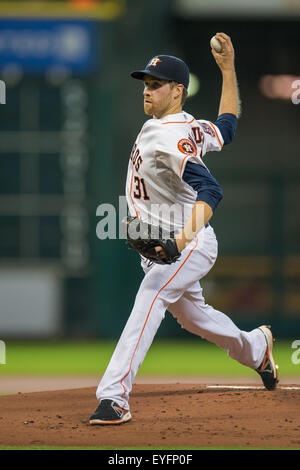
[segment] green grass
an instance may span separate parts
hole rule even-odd
[[[61,341],[57,342],[49,341],[8,341],[6,343],[6,364],[0,364],[0,375],[98,375],[104,373],[115,346],[116,342],[108,341]],[[245,376],[253,374],[253,371],[245,367],[228,357],[227,352],[220,349],[216,346],[199,339],[200,340],[158,340],[153,343],[140,370],[138,375],[202,376]],[[292,351],[291,342],[277,341],[275,345],[274,353],[276,361],[279,365],[279,371],[281,375],[299,377],[300,365],[294,365],[291,360]]]

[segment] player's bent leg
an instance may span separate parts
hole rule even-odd
[[[134,379],[143,360],[164,317],[165,313],[165,306],[161,299],[157,298],[155,302],[152,301],[155,296],[154,291],[146,290],[149,299],[143,297],[140,290],[137,296],[133,309],[115,349],[107,368],[99,384],[96,394],[98,400],[109,399],[114,401],[121,407],[125,409],[129,409],[129,397]]]
[[[257,369],[262,362],[266,349],[266,341],[262,331],[257,328],[249,332],[244,331],[239,329],[229,317],[223,313],[206,304],[202,294],[202,290],[199,283],[195,283],[176,303],[169,305],[168,309],[181,325],[188,331],[201,337],[227,351],[229,356],[244,365],[252,368]]]

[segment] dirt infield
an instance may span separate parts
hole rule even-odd
[[[286,384],[271,392],[260,387],[246,388],[222,388],[211,385],[182,383],[156,384],[137,384],[133,388],[131,395],[131,405],[132,421],[118,426],[91,426],[88,422],[89,417],[96,407],[95,387],[27,393],[19,393],[12,395],[0,396],[0,446],[68,446],[121,448],[126,447],[174,447],[179,448],[233,446],[253,447],[300,448],[300,387]]]

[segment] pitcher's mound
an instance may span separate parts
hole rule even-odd
[[[25,393],[0,397],[0,441],[2,446],[104,447],[110,448],[137,447],[187,448],[198,447],[252,447],[300,448],[300,386],[285,385],[273,391],[267,391],[261,387],[237,388],[192,384],[136,384],[133,388],[130,401],[132,420],[119,426],[89,426],[89,418],[98,405],[95,396],[95,388],[86,388],[45,392]]]

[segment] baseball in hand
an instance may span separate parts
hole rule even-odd
[[[222,46],[220,41],[214,36],[213,36],[210,41],[210,44],[213,49],[217,52],[221,52],[222,50]]]

